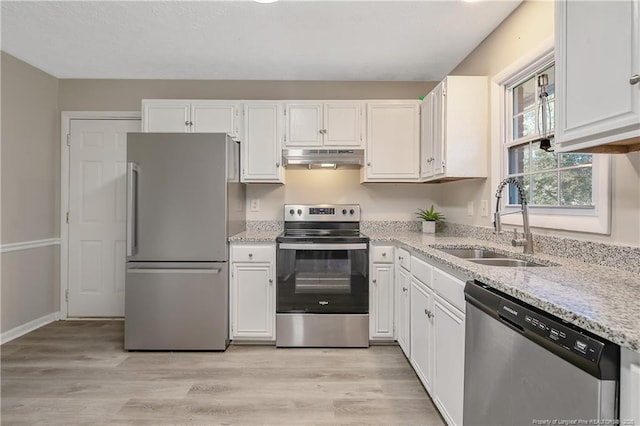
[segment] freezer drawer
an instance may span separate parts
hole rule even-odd
[[[127,266],[125,308],[125,342],[124,346],[126,350],[225,350],[229,343],[228,328],[228,266],[226,262],[214,263],[179,262],[173,263],[150,262],[146,263],[129,262]]]

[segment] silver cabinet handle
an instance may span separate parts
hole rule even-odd
[[[193,121],[189,121],[189,125],[192,126],[193,126]]]
[[[126,273],[147,274],[221,274],[221,268],[205,269],[192,269],[184,268],[186,269],[174,268],[129,268]]]
[[[371,167],[369,166],[371,166],[371,162],[367,162],[367,166]]]
[[[638,84],[636,83],[640,82],[640,76],[639,74],[636,74],[632,75],[629,81],[630,84],[633,85]]]
[[[382,255],[382,257],[386,257],[387,253],[385,252],[383,252]]]
[[[378,280],[374,279],[372,281],[374,284],[378,282],[376,281]]]
[[[127,165],[127,181],[126,222],[126,238],[127,242],[126,249],[126,254],[129,258],[137,253],[137,209],[138,187],[139,169],[137,164],[133,162],[129,162]]]
[[[432,312],[426,309],[424,311],[428,318],[430,319],[435,315]]]
[[[407,292],[407,288],[405,287],[403,287],[402,290],[403,292]]]
[[[250,253],[248,255],[249,259],[252,259],[253,255],[254,254]]]
[[[190,122],[189,121],[185,121],[185,125],[188,126],[190,125]]]
[[[273,284],[273,279],[270,279],[268,280],[269,284]]]
[[[276,164],[276,168],[279,168],[280,167],[280,163],[278,162],[276,162],[275,166]]]

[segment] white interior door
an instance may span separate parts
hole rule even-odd
[[[71,120],[70,131],[69,182],[69,232],[68,317],[118,317],[124,315],[125,251],[126,155],[126,132],[140,132],[141,125],[139,120]]]

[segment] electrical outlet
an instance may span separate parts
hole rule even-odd
[[[259,212],[260,208],[260,200],[258,199],[252,199],[250,202],[250,210],[253,212]]]
[[[467,215],[469,216],[473,216],[474,214],[474,206],[473,201],[469,201],[467,204]]]
[[[488,201],[486,200],[481,200],[481,216],[484,217],[488,217]]]

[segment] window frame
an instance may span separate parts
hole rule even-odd
[[[513,113],[509,109],[513,103],[508,101],[509,89],[526,80],[526,77],[542,70],[555,62],[553,37],[549,37],[536,48],[495,75],[491,81],[491,114],[492,118],[491,133],[491,161],[499,167],[492,167],[491,188],[496,188],[501,181],[508,176],[508,147],[525,143],[525,138],[509,145],[512,135],[512,121]],[[592,154],[592,195],[593,207],[547,206],[543,207],[529,206],[529,216],[531,227],[542,228],[600,234],[610,234],[611,200],[611,160],[608,154]],[[522,218],[518,215],[506,215],[501,218],[503,224],[522,226]],[[507,205],[502,208],[507,211],[519,211],[518,205]],[[504,193],[503,200],[507,199]]]

